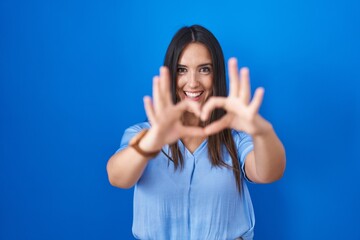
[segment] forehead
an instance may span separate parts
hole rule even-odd
[[[207,63],[211,64],[212,62],[211,54],[205,45],[200,43],[189,43],[184,49],[180,55],[178,64],[183,65],[191,66],[195,66]]]

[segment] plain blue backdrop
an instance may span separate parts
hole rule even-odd
[[[162,63],[167,46],[176,30],[184,25],[201,24],[210,29],[221,43],[226,58],[237,57],[241,66],[250,67],[253,88],[264,85],[266,92],[260,114],[272,122],[287,151],[287,168],[283,179],[271,185],[250,185],[256,216],[255,239],[360,239],[359,133],[360,111],[360,3],[356,1],[312,1],[308,0],[240,1],[39,1],[1,0],[0,5],[0,108],[1,112],[0,139],[0,239],[131,239],[132,207],[132,190],[117,189],[108,183],[106,171],[107,160],[118,148],[123,131],[129,126],[145,119],[142,97],[151,93],[151,81]]]

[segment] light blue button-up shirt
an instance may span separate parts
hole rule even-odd
[[[232,169],[223,167],[213,167],[209,159],[206,140],[192,153],[186,149],[182,142],[178,141],[179,146],[184,158],[184,167],[181,171],[180,166],[175,172],[173,163],[162,153],[153,159],[149,161],[141,177],[134,187],[133,233],[135,238],[143,240],[153,239],[158,240],[192,240],[201,239],[218,240],[233,239],[241,237],[245,240],[252,240],[255,220],[251,199],[246,184],[244,170],[244,164],[247,154],[254,149],[251,137],[245,133],[232,130],[232,134],[238,151],[238,156],[242,169],[241,186],[241,193],[238,192]],[[130,139],[143,129],[150,128],[149,123],[145,122],[129,127],[124,133],[119,151],[127,147]],[[232,167],[232,160],[225,148],[224,161]],[[162,149],[168,154],[168,145]]]

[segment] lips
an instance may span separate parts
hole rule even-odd
[[[184,91],[185,96],[189,98],[194,99],[198,98],[205,92],[203,91],[198,91],[194,92]]]

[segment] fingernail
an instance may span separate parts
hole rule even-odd
[[[249,71],[250,70],[246,67],[242,67],[241,69],[241,73],[244,74],[248,73]]]

